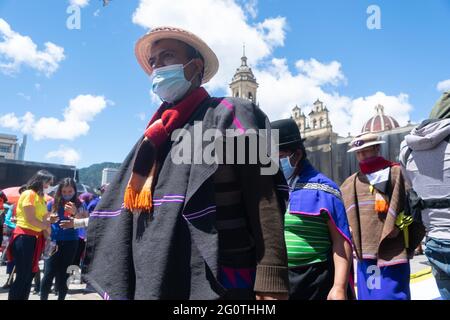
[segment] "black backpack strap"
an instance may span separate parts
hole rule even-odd
[[[422,202],[422,208],[425,209],[446,209],[450,208],[450,199],[445,198],[443,199],[433,199],[421,200]]]
[[[408,158],[409,158],[412,152],[412,149],[409,147],[408,147],[405,154],[405,158],[404,161],[405,161],[404,165],[406,166]]]
[[[448,143],[450,143],[450,135],[448,136],[443,140],[446,141]]]

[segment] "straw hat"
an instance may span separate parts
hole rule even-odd
[[[174,27],[159,27],[153,29],[137,41],[135,48],[135,54],[139,63],[147,74],[151,75],[153,69],[148,62],[150,55],[152,44],[156,41],[164,39],[173,39],[181,41],[191,46],[200,53],[204,60],[204,73],[202,83],[208,82],[218,71],[219,63],[217,57],[210,47],[201,39],[188,31]]]
[[[352,148],[347,151],[348,152],[353,152],[370,147],[376,145],[383,144],[386,142],[382,140],[381,140],[378,135],[375,134],[370,132],[364,132],[353,139],[349,145]]]

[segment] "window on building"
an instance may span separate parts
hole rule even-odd
[[[248,92],[248,99],[252,101],[253,101],[253,96],[251,92]]]
[[[324,121],[321,117],[319,121],[320,121],[320,128],[323,128],[324,126]]]
[[[314,119],[313,122],[313,129],[316,129],[317,127],[317,120]]]
[[[11,145],[0,143],[0,152],[5,153],[11,153]]]

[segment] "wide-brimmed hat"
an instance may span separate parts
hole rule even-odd
[[[349,147],[352,147],[346,152],[353,152],[370,147],[376,145],[383,144],[386,142],[382,140],[381,140],[379,136],[373,133],[369,132],[364,132],[357,136],[350,142]]]
[[[146,73],[150,75],[152,74],[153,70],[148,61],[150,56],[152,44],[156,41],[164,39],[173,39],[181,41],[189,45],[198,51],[204,60],[204,71],[202,83],[208,82],[218,71],[219,63],[217,56],[205,42],[197,36],[190,32],[177,27],[156,27],[138,40],[135,46],[135,54],[139,63]]]
[[[293,119],[284,119],[271,122],[271,130],[279,130],[279,141],[278,145],[280,149],[295,148],[302,147],[305,140],[301,138],[301,135],[298,127],[296,123]]]

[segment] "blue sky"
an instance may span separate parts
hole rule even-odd
[[[184,27],[204,38],[216,52],[221,63],[219,73],[207,87],[214,95],[226,95],[229,82],[239,64],[244,41],[248,58],[260,85],[257,99],[272,121],[287,116],[296,103],[306,111],[317,98],[324,100],[331,112],[331,121],[336,131],[344,136],[348,132],[356,133],[374,112],[373,107],[378,103],[385,105],[386,112],[405,124],[410,119],[416,123],[425,118],[440,95],[440,91],[450,87],[450,51],[450,0],[416,1],[399,0],[395,1],[271,0],[248,1],[238,0],[171,0],[113,0],[104,8],[99,0],[72,0],[80,5],[80,29],[67,29],[69,0],[12,1],[0,0],[0,132],[19,135],[30,134],[25,160],[76,164],[79,168],[105,161],[120,162],[141,134],[147,122],[157,107],[157,99],[150,94],[150,80],[137,64],[134,55],[134,44],[148,29],[162,24]],[[370,15],[366,11],[369,5],[378,5],[381,13],[381,30],[368,30],[366,22]]]

